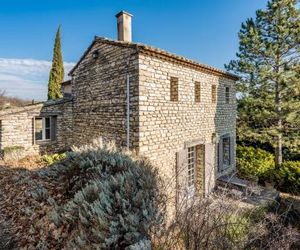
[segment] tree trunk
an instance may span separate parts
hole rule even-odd
[[[281,108],[281,97],[280,93],[278,77],[276,82],[275,89],[275,107],[277,115],[277,134],[275,150],[275,164],[278,169],[281,166],[282,162],[282,127]]]
[[[281,109],[282,101],[281,97],[280,80],[280,67],[281,61],[280,56],[281,55],[277,54],[276,61],[276,65],[275,70],[276,74],[275,91],[275,109],[277,116],[277,138],[275,149],[275,166],[280,169],[282,162],[282,118],[281,114],[282,110]]]
[[[277,138],[277,144],[275,150],[275,164],[278,169],[281,166],[282,162],[282,138],[280,133]]]

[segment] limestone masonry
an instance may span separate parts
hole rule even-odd
[[[80,146],[91,142],[97,138],[102,137],[104,141],[115,141],[118,147],[127,147],[147,157],[157,167],[166,181],[171,180],[168,188],[177,200],[193,195],[204,196],[214,188],[216,178],[235,170],[235,163],[236,113],[235,86],[236,77],[228,73],[146,45],[131,42],[131,15],[125,12],[117,14],[120,40],[117,41],[96,37],[77,64],[70,73],[71,81],[63,85],[66,92],[64,98],[0,112],[1,127],[0,142],[2,151],[22,147],[22,151],[28,154],[69,150],[72,145]]]

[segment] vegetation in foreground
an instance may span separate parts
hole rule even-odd
[[[1,168],[0,188],[3,199],[1,199],[0,209],[14,222],[12,226],[12,235],[16,236],[15,241],[18,247],[23,247],[35,249],[82,249],[87,248],[109,249],[116,248],[122,249],[136,245],[149,244],[149,229],[153,223],[157,221],[159,213],[157,209],[158,179],[156,172],[146,160],[136,158],[125,152],[119,152],[112,146],[98,147],[88,147],[77,149],[73,152],[69,152],[66,158],[50,166],[30,171],[25,169],[15,168]]]
[[[138,158],[128,152],[119,152],[111,145],[102,146],[98,143],[94,145],[76,149],[72,152],[67,153],[66,157],[49,166],[30,170],[19,168],[0,167],[0,209],[5,218],[11,218],[9,228],[13,237],[8,244],[31,249],[176,249],[182,247],[186,249],[225,249],[271,249],[275,246],[282,246],[286,249],[296,244],[299,234],[290,217],[290,210],[285,209],[271,213],[267,208],[239,207],[241,200],[230,201],[225,193],[206,199],[196,199],[180,204],[176,218],[166,218],[167,210],[166,204],[172,204],[173,198],[164,193],[169,188],[164,186],[156,172],[147,160]],[[50,162],[54,161],[60,157],[56,156]]]

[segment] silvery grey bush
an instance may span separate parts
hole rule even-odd
[[[161,212],[158,207],[160,198],[159,178],[156,171],[147,160],[135,157],[131,152],[119,151],[111,144],[104,146],[98,143],[94,143],[94,145],[81,148],[77,148],[67,156],[67,158],[55,166],[57,178],[59,178],[66,183],[65,194],[69,199],[67,203],[56,207],[52,213],[52,218],[57,227],[65,227],[69,232],[66,248],[81,248],[90,247],[102,249],[124,249],[131,246],[130,250],[141,243],[146,250],[149,244],[151,227],[162,219]]]

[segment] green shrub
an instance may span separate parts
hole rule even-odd
[[[224,223],[227,223],[228,225],[226,229],[226,236],[230,238],[232,241],[236,241],[241,240],[245,238],[249,232],[250,224],[250,222],[248,218],[242,215],[238,215],[232,214],[226,217]]]
[[[49,155],[44,155],[42,156],[42,160],[49,165],[51,165],[59,161],[64,159],[65,157],[66,159],[66,153],[62,153],[58,154],[59,153],[55,154]]]
[[[300,193],[300,161],[287,161],[283,162],[280,168],[281,169],[276,170],[274,176],[275,174],[276,185],[277,183],[277,188],[282,191],[298,194]]]
[[[25,151],[23,146],[16,145],[14,146],[10,146],[4,147],[2,152],[2,156],[5,161],[13,161],[21,159],[25,155]]]
[[[7,154],[15,152],[24,150],[24,147],[22,146],[6,146],[8,147],[4,147],[3,150],[4,154]]]
[[[252,179],[256,177],[261,180],[265,180],[270,179],[272,175],[272,171],[274,170],[275,166],[274,156],[270,153],[266,151],[259,148],[250,147],[244,146],[237,146],[237,168],[240,176],[247,179]]]

